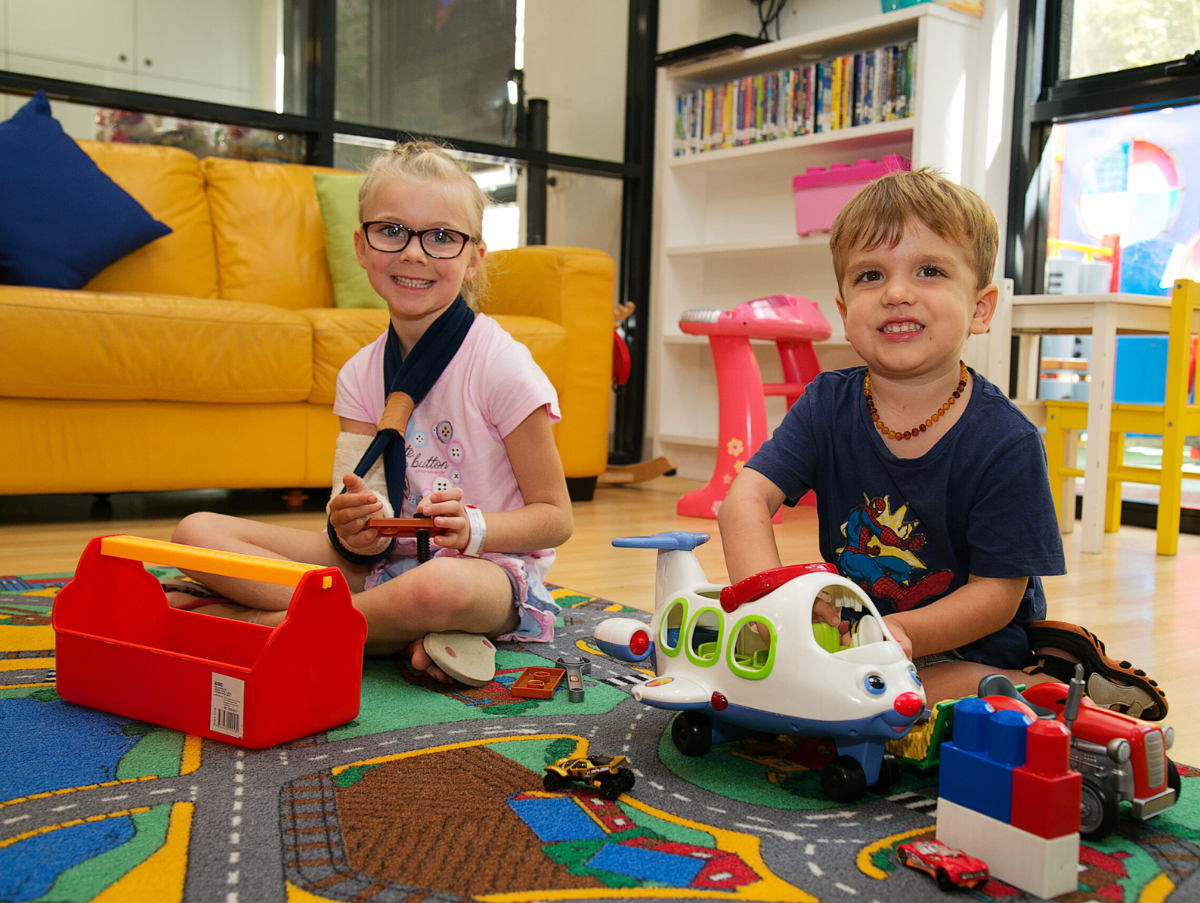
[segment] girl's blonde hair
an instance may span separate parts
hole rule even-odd
[[[482,243],[483,214],[488,204],[488,197],[456,159],[451,157],[444,146],[428,141],[402,142],[372,157],[368,164],[365,177],[358,196],[358,216],[360,223],[364,218],[367,202],[381,182],[393,179],[421,180],[438,182],[460,193],[468,220],[470,235]],[[486,257],[472,276],[463,283],[462,294],[472,309],[477,309],[478,300],[486,293],[487,279]]]

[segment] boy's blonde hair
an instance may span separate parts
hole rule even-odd
[[[871,182],[854,196],[840,212],[831,227],[830,242],[835,272],[840,292],[850,251],[856,248],[871,250],[886,243],[892,249],[901,241],[908,222],[915,218],[944,240],[957,244],[967,251],[976,276],[978,290],[992,282],[999,243],[998,226],[992,211],[977,193],[951,182],[931,167],[916,170],[892,172]]]
[[[459,192],[462,198],[471,236],[481,243],[484,211],[488,205],[487,196],[465,169],[447,151],[446,147],[428,140],[400,143],[373,156],[368,164],[365,177],[358,195],[358,219],[363,221],[368,200],[381,182],[393,179],[405,179],[413,181],[435,181]],[[487,270],[485,261],[463,285],[461,294],[474,310],[487,288]]]

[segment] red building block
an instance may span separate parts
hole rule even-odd
[[[1013,770],[1012,787],[1011,825],[1043,838],[1051,839],[1079,832],[1082,776],[1069,767],[1070,733],[1060,722],[1039,720],[1027,729],[1026,764]]]

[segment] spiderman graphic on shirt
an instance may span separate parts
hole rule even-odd
[[[952,580],[952,572],[947,568],[914,578],[914,570],[928,570],[914,553],[924,548],[925,535],[916,531],[917,522],[904,523],[902,514],[898,517],[889,513],[887,497],[876,497],[853,509],[842,529],[847,544],[838,551],[838,568],[843,575],[857,583],[876,600],[887,600],[896,611],[906,611],[945,592]]]

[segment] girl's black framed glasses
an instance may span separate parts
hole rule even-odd
[[[422,230],[413,230],[400,224],[386,221],[372,221],[361,223],[363,234],[368,245],[375,250],[386,253],[398,253],[404,250],[413,238],[417,238],[425,254],[433,259],[453,259],[461,255],[467,241],[478,241],[466,233],[441,227]]]

